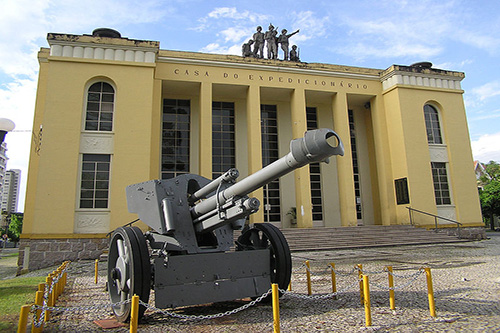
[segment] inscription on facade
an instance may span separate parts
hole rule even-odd
[[[228,80],[244,80],[266,82],[275,82],[287,84],[297,84],[322,87],[337,87],[351,89],[356,89],[367,90],[369,85],[357,83],[350,81],[326,79],[323,80],[307,78],[306,76],[297,78],[283,76],[269,75],[245,74],[224,72],[223,74],[218,73],[221,79]],[[173,70],[174,75],[179,76],[194,77],[198,77],[202,76],[207,77],[212,77],[216,76],[205,70],[199,70],[179,69],[177,68]]]

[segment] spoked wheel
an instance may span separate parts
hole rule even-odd
[[[290,282],[292,265],[290,249],[285,238],[279,229],[272,224],[264,223],[257,223],[251,228],[243,232],[236,242],[237,250],[247,250],[270,249],[271,282],[278,284],[280,289],[286,289]],[[267,296],[266,300],[270,300],[271,298]]]
[[[145,238],[140,229],[136,227],[120,227],[113,233],[110,244],[108,258],[108,288],[111,301],[113,304],[121,302],[131,301],[133,295],[138,295],[143,302],[148,303],[150,290],[151,270],[149,258],[149,254]],[[131,307],[131,303],[114,305],[112,308],[117,320],[124,322],[130,318]],[[140,305],[138,318],[140,319],[144,313],[145,307]]]

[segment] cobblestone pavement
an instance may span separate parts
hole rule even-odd
[[[478,242],[440,245],[405,246],[350,250],[303,252],[293,253],[293,265],[292,288],[294,293],[307,294],[304,260],[310,260],[311,266],[313,295],[331,293],[331,284],[329,263],[336,263],[338,299],[329,298],[325,300],[309,299],[286,294],[280,300],[281,331],[286,332],[357,332],[361,330],[370,330],[384,332],[500,332],[500,234],[487,233],[490,239]],[[146,311],[144,319],[139,326],[139,332],[273,332],[272,305],[260,303],[236,314],[215,319],[202,320],[176,319],[157,312]],[[73,262],[69,269],[69,282],[65,291],[58,300],[57,306],[77,307],[107,305],[109,301],[105,288],[106,263],[100,263],[98,285],[94,283],[94,262]],[[87,332],[104,331],[92,321],[113,317],[109,308],[56,313],[44,328],[45,332]],[[362,264],[370,279],[372,326],[366,328],[364,308],[361,304],[357,276],[353,269],[356,264]],[[174,310],[178,314],[199,315],[216,314],[237,308],[249,302],[241,300]],[[419,274],[419,268],[425,266],[431,267],[434,287],[437,317],[433,318],[429,313],[425,274]],[[392,265],[395,273],[396,301],[396,310],[390,310],[387,274],[384,270],[385,265]],[[104,330],[108,332],[128,332],[128,327]]]

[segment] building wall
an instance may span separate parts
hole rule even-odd
[[[20,184],[20,176],[21,170],[17,169],[11,169],[6,172],[2,191],[1,204],[1,210],[9,213],[13,213],[18,211],[17,207],[18,203]]]
[[[279,157],[288,153],[290,140],[303,136],[307,128],[305,107],[316,107],[319,127],[333,128],[343,140],[345,155],[331,158],[330,164],[321,164],[323,221],[312,221],[309,168],[302,168],[280,178],[281,227],[343,226],[409,224],[408,205],[396,205],[394,179],[407,178],[411,206],[435,214],[444,208],[436,206],[430,163],[437,157],[448,162],[454,204],[445,208],[465,225],[478,226],[481,220],[461,87],[462,73],[391,65],[386,71],[335,65],[296,63],[207,54],[160,50],[157,42],[69,35],[48,34],[50,48],[39,51],[40,69],[33,129],[36,134],[43,130],[42,143],[34,144],[31,150],[20,265],[35,267],[22,257],[25,252],[35,259],[48,240],[57,240],[60,251],[68,247],[65,240],[74,239],[94,243],[116,228],[136,219],[136,215],[128,213],[125,192],[126,185],[159,178],[161,170],[163,99],[190,99],[190,172],[212,178],[212,102],[233,102],[235,106],[236,167],[240,172],[240,179],[262,168],[261,135],[261,104],[277,106]],[[82,153],[111,154],[109,205],[107,209],[79,209]],[[87,90],[90,85],[99,81],[107,82],[115,88],[113,132],[84,131]],[[438,147],[428,147],[423,107],[427,103],[431,103],[439,109],[445,144]],[[356,144],[361,193],[357,202],[354,184],[351,133]],[[262,209],[250,217],[250,222],[263,222],[264,214]],[[286,213],[292,206],[298,208],[296,225]],[[412,222],[424,226],[431,224],[426,218],[417,218]],[[260,189],[250,194],[262,201],[264,192]],[[354,131],[349,126],[349,109],[353,113]],[[49,262],[57,257],[44,255],[43,260]],[[86,251],[97,251],[92,244]]]

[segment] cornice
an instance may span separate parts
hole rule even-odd
[[[305,74],[332,77],[342,77],[347,78],[380,81],[379,72],[372,70],[374,74],[349,72],[349,67],[344,67],[345,71],[339,71],[334,69],[322,68],[322,64],[315,64],[295,63],[291,62],[286,66],[275,60],[262,60],[268,63],[259,63],[255,60],[251,62],[241,62],[217,60],[194,58],[184,58],[161,55],[160,53],[157,60],[158,63],[165,63],[189,65],[196,65],[216,67],[241,69],[278,72],[294,74]],[[343,67],[341,66],[332,66],[333,67]]]
[[[462,90],[461,85],[461,81],[465,77],[465,73],[429,68],[424,69],[407,66],[393,65],[383,72],[380,79],[383,86],[383,90],[387,90],[397,85],[404,86],[410,86],[426,88],[443,89]]]

